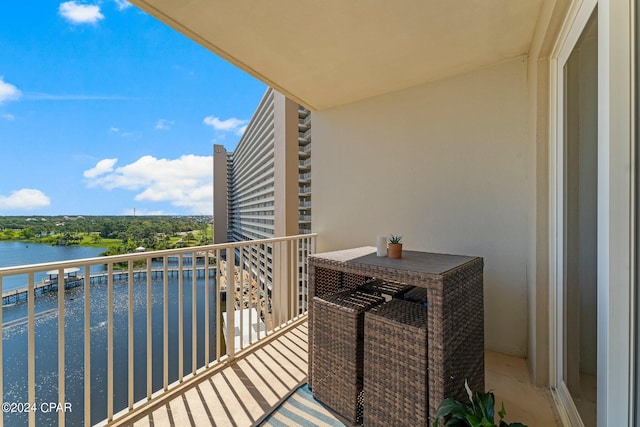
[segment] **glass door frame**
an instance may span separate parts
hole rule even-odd
[[[550,292],[551,302],[550,310],[551,314],[551,364],[551,384],[554,396],[559,402],[560,415],[564,422],[574,426],[584,426],[565,381],[564,353],[565,349],[564,313],[565,242],[564,238],[565,234],[564,220],[565,216],[565,142],[566,134],[565,123],[566,95],[565,84],[565,66],[598,3],[597,0],[586,0],[569,12],[570,22],[569,29],[560,37],[561,45],[552,61],[555,72],[555,90],[556,94],[555,113],[556,132],[555,137],[555,146],[550,149],[551,164],[550,169],[551,174],[552,214],[553,218],[550,224],[551,231],[550,272],[552,287]]]
[[[636,187],[635,102],[635,13],[637,0],[572,0],[550,57],[549,208],[549,359],[550,372],[549,383],[564,425],[583,425],[564,383],[563,350],[564,334],[563,327],[564,231],[563,227],[564,145],[564,66],[595,7],[598,7],[598,251],[597,257],[598,273],[597,317],[598,339],[597,408],[598,425],[633,425],[635,417],[636,386],[640,379],[635,377],[640,365],[636,351],[637,336],[636,315],[640,302],[636,304],[636,286],[637,267],[640,263],[636,258],[637,228]]]

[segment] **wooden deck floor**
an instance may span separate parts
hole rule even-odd
[[[146,426],[251,426],[263,420],[285,398],[300,385],[306,383],[307,369],[307,323],[305,322],[281,335],[267,344],[245,356],[211,376],[198,382],[170,400],[156,404],[125,425]]]
[[[245,356],[211,376],[203,379],[182,392],[154,405],[126,424],[137,427],[148,426],[252,426],[262,421],[285,398],[300,385],[306,383],[307,365],[307,326],[306,322],[295,327],[258,349]],[[503,400],[507,411],[507,421],[519,421],[531,426],[559,426],[548,390],[534,387],[530,382],[524,360],[491,352],[486,352],[486,386],[495,392],[498,406]]]

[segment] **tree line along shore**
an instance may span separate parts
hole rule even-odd
[[[101,255],[114,255],[133,252],[136,248],[143,247],[147,250],[156,250],[205,245],[213,242],[212,216],[41,216],[37,216],[0,216],[0,241],[18,241],[54,245],[101,247],[108,249]]]

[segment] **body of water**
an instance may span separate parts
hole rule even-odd
[[[16,266],[78,259],[98,257],[107,248],[99,248],[72,246],[56,246],[18,242],[0,242],[0,267]],[[22,287],[27,284],[27,275],[10,277],[3,280],[3,291],[9,290]],[[39,282],[45,277],[44,273],[35,274],[35,281]]]
[[[114,412],[127,407],[128,361],[128,306],[133,303],[135,402],[145,397],[147,377],[147,353],[146,348],[147,332],[146,279],[133,282],[133,301],[128,298],[128,283],[125,279],[114,283]],[[84,338],[84,290],[82,286],[65,292],[65,403],[71,404],[71,412],[66,413],[66,425],[75,426],[84,425],[84,353],[87,348]],[[36,404],[58,402],[58,324],[57,293],[53,292],[35,298]],[[27,302],[20,302],[15,305],[3,308],[3,347],[4,391],[3,402],[28,403],[27,350]],[[107,284],[93,284],[90,295],[91,331],[90,336],[92,389],[91,394],[91,424],[104,420],[107,414],[107,360],[108,356],[107,335]],[[0,266],[19,265],[92,257],[103,250],[92,248],[46,246],[11,242],[0,242]],[[163,388],[163,279],[154,279],[152,283],[152,382],[154,391]],[[179,284],[178,278],[170,278],[168,306],[169,316],[169,383],[178,380]],[[196,294],[197,302],[197,330],[198,366],[204,364],[204,332],[215,338],[216,319],[215,310],[215,283],[212,277],[209,281],[210,308],[209,331],[204,330],[204,299],[205,279],[198,277]],[[192,279],[183,280],[183,333],[184,338],[183,375],[192,372]],[[5,425],[16,426],[27,425],[28,414],[4,413]],[[36,414],[37,425],[57,425],[57,413],[45,413],[38,410]],[[210,339],[210,361],[215,358],[216,339]],[[10,283],[16,287],[24,285],[20,280]]]

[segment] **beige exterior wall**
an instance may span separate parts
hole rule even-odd
[[[223,145],[214,145],[213,168],[213,179],[214,191],[213,196],[214,204],[213,208],[214,216],[214,243],[223,243],[227,242],[228,221],[228,208],[227,204],[228,200],[227,158],[227,152]]]
[[[528,137],[528,113],[527,61],[524,56],[478,71],[330,110],[314,113],[314,163],[321,166],[314,170],[314,207],[312,218],[314,231],[319,233],[318,250],[323,251],[363,245],[374,245],[376,234],[403,234],[406,249],[411,249],[482,256],[485,262],[485,337],[486,348],[523,356],[527,353],[527,275],[530,246],[528,232],[531,186],[526,183],[531,141]]]
[[[274,90],[273,100],[274,142],[274,193],[274,237],[297,235],[299,227],[298,216],[298,192],[299,182],[298,177],[299,173],[298,158],[298,104],[290,100]]]

